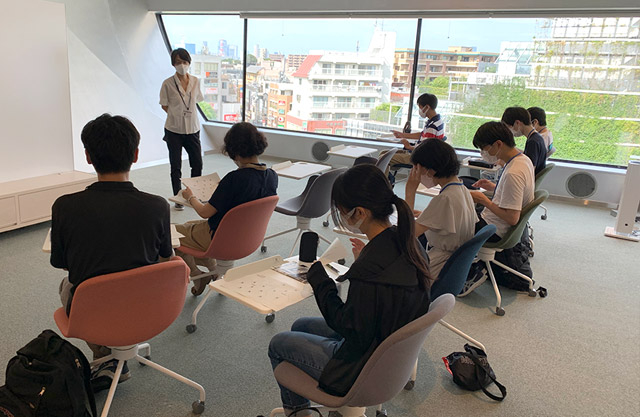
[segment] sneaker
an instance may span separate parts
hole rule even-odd
[[[463,297],[469,294],[473,291],[479,286],[487,280],[487,274],[484,266],[479,263],[472,264],[472,268],[468,278],[464,285],[462,290],[458,296],[459,297]]]
[[[184,210],[184,206],[182,204],[176,203],[175,202],[174,207],[175,209],[179,211],[183,211]]]
[[[96,393],[110,388],[114,376],[116,371],[118,362],[115,358],[99,365],[94,369],[92,370],[91,377],[91,384],[93,392]],[[118,384],[127,380],[131,377],[131,375],[127,365],[127,362],[125,360]]]

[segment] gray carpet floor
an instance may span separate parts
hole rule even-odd
[[[437,325],[425,343],[419,359],[418,379],[413,391],[404,391],[385,406],[391,416],[640,416],[640,263],[640,244],[603,237],[603,230],[615,222],[607,209],[550,201],[548,221],[541,221],[538,213],[534,214],[535,257],[531,259],[536,283],[550,290],[547,299],[536,298],[503,289],[504,318],[492,314],[495,298],[489,283],[457,302],[447,321],[484,343],[498,378],[508,389],[508,397],[502,404],[491,401],[482,394],[459,390],[445,369],[440,358],[461,349],[465,341],[443,327]],[[213,296],[200,313],[197,333],[189,334],[184,330],[198,301],[188,293],[182,315],[165,331],[151,341],[153,360],[202,384],[207,392],[205,416],[257,416],[279,405],[279,395],[266,353],[270,337],[289,328],[297,317],[320,314],[312,298],[277,313],[275,322],[267,325],[263,316],[223,296]],[[0,367],[7,363],[17,350],[48,327],[57,331],[52,312],[60,306],[56,288],[65,272],[52,268],[41,247],[50,224],[46,223],[0,234]],[[149,368],[131,364],[132,378],[118,387],[110,416],[189,416],[196,391]],[[165,165],[132,171],[131,179],[139,189],[165,196],[170,195],[169,168]],[[270,240],[267,254],[258,252],[236,264],[242,264],[275,254],[287,255],[295,237],[291,234]],[[222,175],[235,167],[228,158],[217,154],[205,156],[205,173],[217,172]],[[282,200],[299,194],[306,182],[281,178],[278,192]],[[275,213],[269,226],[270,233],[294,226],[295,219]],[[180,212],[172,210],[172,222],[183,222],[198,217],[191,209]],[[336,235],[314,219],[313,227],[331,239]],[[89,351],[82,341],[71,340],[89,356]],[[427,205],[427,197],[418,198],[417,209]],[[97,395],[99,408],[105,401],[106,391]],[[403,183],[396,192],[403,196]],[[270,164],[279,160],[264,158]],[[376,415],[372,408],[367,415]]]

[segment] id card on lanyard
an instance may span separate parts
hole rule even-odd
[[[178,85],[174,77],[174,83],[183,103],[184,107],[183,112],[183,116],[185,119],[191,117],[193,112],[190,110],[190,106],[186,103]],[[190,104],[191,98],[191,92],[189,92],[188,100],[187,100]]]

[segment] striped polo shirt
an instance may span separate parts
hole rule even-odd
[[[418,143],[423,140],[428,139],[436,139],[445,140],[445,126],[444,122],[439,114],[436,114],[433,118],[429,119],[425,124]]]

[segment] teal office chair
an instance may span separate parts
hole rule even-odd
[[[484,262],[496,295],[496,306],[495,311],[498,316],[503,316],[505,312],[501,305],[501,295],[494,275],[492,269],[491,263],[519,277],[528,282],[529,286],[528,293],[530,297],[535,297],[538,293],[533,287],[534,283],[532,279],[500,262],[495,259],[495,253],[507,249],[514,247],[520,240],[529,219],[534,211],[547,199],[549,194],[546,190],[536,190],[534,196],[534,200],[524,207],[521,213],[519,221],[516,225],[510,228],[500,241],[485,243],[480,249],[478,253],[479,261]]]
[[[474,261],[478,252],[482,246],[496,231],[495,225],[487,225],[477,232],[473,238],[466,242],[455,251],[449,258],[443,267],[438,278],[432,285],[430,294],[432,299],[436,299],[444,294],[451,294],[455,296],[461,292],[468,276],[470,268]],[[441,319],[439,323],[448,329],[485,351],[487,351],[483,344],[472,338],[463,332]],[[405,390],[411,390],[415,384],[417,369],[417,362],[410,379],[405,386]]]

